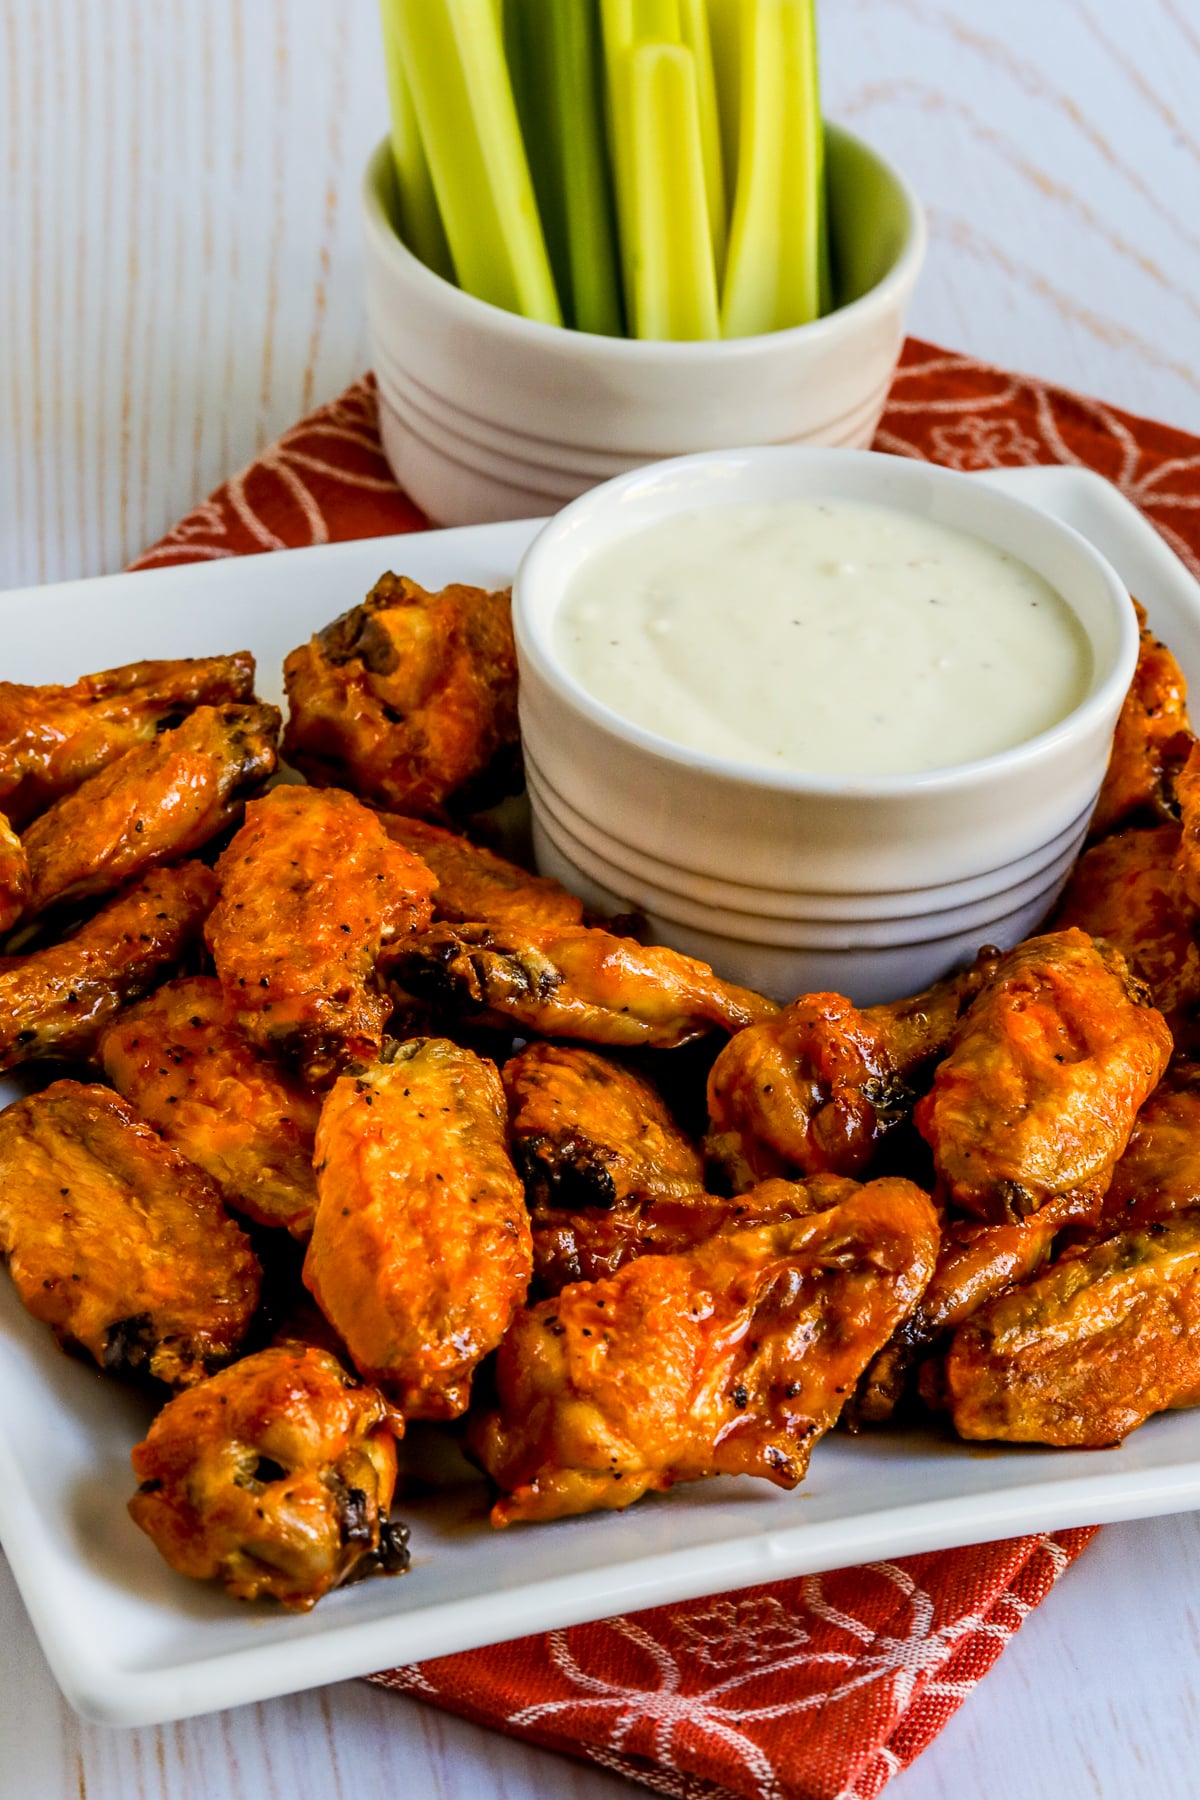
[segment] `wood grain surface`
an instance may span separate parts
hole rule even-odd
[[[306,408],[336,391],[367,365],[356,184],[369,147],[386,125],[372,0],[0,0],[0,587],[116,569]],[[910,321],[919,333],[1200,430],[1200,0],[822,0],[826,106],[902,163],[930,209],[931,253]],[[1106,1529],[919,1763],[887,1790],[897,1800],[1190,1800],[1200,1789],[1200,1519],[1191,1515]],[[6,1571],[0,1572],[0,1800],[525,1800],[617,1800],[625,1784],[356,1683],[163,1728],[117,1732],[79,1722],[58,1695]]]

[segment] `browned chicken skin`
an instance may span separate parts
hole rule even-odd
[[[1175,658],[1147,627],[1145,611],[1135,602],[1141,628],[1139,656],[1136,671],[1117,723],[1108,767],[1089,829],[1093,841],[1128,824],[1145,824],[1173,820],[1177,815],[1176,781],[1194,741],[1187,712],[1185,678]]]
[[[247,789],[265,780],[274,771],[280,714],[273,706],[198,707],[179,726],[125,752],[54,805],[27,829],[23,841],[31,872],[30,912],[40,911],[50,904],[111,891],[147,868],[187,856],[203,846],[237,816]]]
[[[31,885],[28,860],[20,839],[5,815],[0,812],[0,937],[8,932],[21,916],[28,903]]]
[[[859,1184],[845,1177],[821,1174],[802,1184],[770,1179],[734,1199],[698,1192],[679,1196],[657,1195],[627,1200],[611,1208],[580,1208],[574,1211],[545,1210],[533,1216],[534,1266],[539,1293],[554,1294],[574,1282],[608,1279],[636,1257],[647,1254],[670,1255],[689,1253],[718,1233],[752,1228],[781,1219],[797,1218],[832,1207],[858,1190]]]
[[[482,1010],[531,1031],[617,1047],[677,1047],[715,1027],[733,1031],[773,1016],[779,1009],[765,997],[720,980],[707,965],[662,947],[644,947],[636,941],[581,927],[528,936],[481,925],[439,925],[405,945],[394,964],[396,979],[410,993],[451,1009]]]
[[[713,1065],[708,1084],[710,1127],[704,1146],[710,1159],[736,1193],[764,1179],[830,1171],[853,1176],[864,1171],[883,1137],[911,1114],[915,1098],[910,1082],[945,1047],[959,1019],[995,967],[997,953],[984,949],[970,968],[915,996],[860,1010],[841,994],[805,994],[774,1017],[734,1036]]]
[[[532,1208],[609,1207],[639,1196],[689,1194],[703,1190],[703,1165],[697,1150],[676,1124],[658,1092],[648,1080],[609,1058],[583,1047],[536,1044],[507,1061],[501,1072],[509,1107],[512,1153]]]
[[[107,1088],[61,1080],[0,1112],[0,1242],[20,1298],[33,1316],[50,1325],[64,1346],[78,1346],[105,1369],[152,1377],[173,1386],[191,1386],[233,1355],[250,1324],[259,1296],[259,1266],[243,1233],[227,1215],[214,1187]]]
[[[956,1331],[940,1375],[942,1396],[962,1437],[1083,1447],[1114,1445],[1156,1411],[1200,1404],[1200,1217],[1184,1216],[1119,1233],[1085,1249],[1071,1252],[1024,1285],[988,1303]]]
[[[283,667],[290,712],[284,743],[285,756],[316,785],[339,785],[398,812],[440,816],[448,802],[484,803],[500,795],[484,792],[499,765],[505,765],[499,791],[508,791],[517,755],[516,668],[509,594],[456,585],[429,594],[408,578],[385,574],[364,601],[289,654]]]
[[[933,1268],[938,1239],[937,1219],[928,1197],[910,1183],[893,1180],[873,1183],[826,1212],[714,1238],[689,1255],[643,1255],[607,1281],[578,1284],[520,1314],[500,1349],[496,1368],[497,1410],[474,1421],[471,1447],[503,1492],[491,1515],[497,1525],[628,1505],[647,1491],[718,1473],[757,1474],[788,1488],[804,1477],[813,1445],[834,1421],[863,1368],[915,1303]]]
[[[1172,1047],[1171,1032],[1118,951],[1073,928],[1024,941],[1001,959],[995,975],[970,1007],[914,1116],[919,1131],[932,1148],[942,1194],[963,1210],[990,1223],[1014,1222],[1059,1195],[1074,1195],[1080,1218],[1095,1216],[1139,1109],[1166,1069]]]
[[[1177,867],[1181,837],[1180,826],[1171,824],[1149,829],[1131,829],[1113,834],[1086,851],[1076,864],[1053,919],[1054,929],[1074,927],[1113,944],[1120,950],[1176,1033],[1187,1029],[1187,1020],[1200,1000],[1200,946],[1194,932],[1196,910],[1187,897]]]
[[[203,924],[217,897],[217,880],[209,869],[195,862],[153,871],[111,899],[69,938],[27,955],[0,960],[0,1071],[35,1058],[90,1056],[102,1030],[126,1003],[139,999],[165,979],[200,941]]]
[[[140,1488],[129,1504],[130,1515],[175,1570],[198,1579],[217,1579],[238,1599],[272,1596],[290,1608],[307,1611],[329,1590],[372,1573],[401,1573],[408,1567],[407,1532],[387,1521],[397,1474],[393,1432],[403,1428],[377,1391],[359,1385],[326,1351],[295,1345],[262,1350],[170,1401],[131,1455]]]
[[[1099,1232],[1152,1223],[1185,1209],[1200,1208],[1200,1063],[1176,1059],[1137,1116],[1125,1151],[1116,1166],[1103,1204]]]
[[[409,1418],[454,1418],[466,1408],[473,1369],[499,1342],[526,1295],[531,1271],[530,1229],[519,1180],[507,1153],[507,1124],[503,1092],[494,1065],[444,1039],[416,1039],[389,1046],[382,1061],[336,1083],[324,1105],[317,1136],[316,1165],[320,1202],[304,1267],[304,1281],[346,1344],[361,1375],[379,1384]]]
[[[246,821],[216,865],[222,895],[208,922],[206,936],[224,992],[227,1015],[253,1042],[294,1064],[308,1083],[321,1084],[352,1060],[368,1061],[378,1053],[391,1005],[375,970],[382,952],[428,924],[434,879],[422,861],[388,839],[377,814],[341,791],[286,786],[247,806]]]
[[[126,1010],[106,1029],[99,1045],[99,1061],[118,1092],[171,1144],[215,1181],[229,1207],[266,1226],[281,1226],[300,1239],[309,1234],[318,1199],[311,1160],[321,1102],[235,1028],[225,1023],[222,990],[216,978],[199,977],[171,982],[140,1003]]]
[[[583,924],[584,904],[553,879],[535,876],[491,851],[437,825],[422,820],[385,812],[380,815],[389,836],[424,860],[438,880],[432,913],[436,921],[481,923],[505,929],[539,933]]]
[[[83,677],[69,686],[33,686],[0,681],[0,806],[21,829],[39,812],[95,774],[129,748],[152,739],[168,723],[195,707],[250,702],[253,698],[255,663],[248,651],[228,656],[136,663]]]

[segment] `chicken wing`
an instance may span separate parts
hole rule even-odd
[[[432,914],[437,921],[482,923],[506,930],[537,933],[582,925],[584,914],[583,903],[553,879],[535,876],[483,847],[427,821],[384,812],[380,816],[390,838],[424,859],[438,881]]]
[[[24,912],[30,894],[30,876],[27,857],[19,838],[6,816],[0,813],[0,937],[8,932]]]
[[[1185,678],[1174,656],[1147,628],[1145,611],[1135,602],[1141,629],[1138,664],[1117,723],[1107,771],[1089,828],[1093,841],[1127,824],[1172,821],[1177,815],[1175,783],[1194,741],[1187,712]]]
[[[268,1594],[294,1610],[308,1610],[328,1591],[367,1574],[403,1572],[408,1566],[407,1531],[387,1520],[397,1475],[393,1432],[403,1428],[379,1393],[354,1381],[330,1354],[296,1345],[264,1349],[171,1400],[131,1455],[140,1484],[128,1511],[174,1570],[197,1579],[218,1579],[235,1598],[253,1600]]]
[[[259,1296],[260,1268],[247,1240],[204,1175],[164,1142],[109,1088],[61,1081],[0,1111],[0,1242],[20,1298],[33,1316],[50,1325],[63,1346],[78,1347],[109,1371],[149,1376],[173,1386],[190,1386],[233,1355],[247,1330]]]
[[[1193,930],[1197,912],[1187,897],[1176,866],[1181,842],[1180,826],[1172,824],[1150,829],[1131,829],[1113,834],[1087,850],[1076,864],[1053,919],[1053,929],[1073,927],[1114,944],[1124,955],[1135,975],[1147,985],[1154,1003],[1168,1019],[1174,1033],[1187,1029],[1187,1020],[1200,1000],[1200,948]]]
[[[315,1085],[328,1081],[347,1061],[368,1061],[378,1053],[391,1005],[375,970],[382,951],[428,924],[434,879],[422,861],[388,839],[378,816],[345,792],[287,786],[248,806],[246,821],[216,865],[222,893],[205,932],[225,996],[226,1016],[255,1043],[295,1064],[306,1081]]]
[[[253,698],[255,663],[248,651],[229,656],[137,663],[83,677],[69,686],[30,686],[0,680],[0,806],[21,829],[39,812],[95,774],[123,752],[149,740],[191,708],[250,702]]]
[[[407,578],[385,573],[364,601],[289,654],[283,667],[290,712],[284,740],[284,755],[316,785],[339,785],[399,812],[440,816],[448,802],[466,811],[511,792],[518,759],[517,676],[509,594],[455,585],[431,594]]]
[[[215,1182],[229,1207],[264,1225],[283,1227],[299,1239],[309,1235],[317,1201],[312,1155],[321,1099],[295,1081],[235,1028],[225,1024],[221,984],[211,977],[173,981],[120,1015],[105,1031],[99,1043],[99,1060],[115,1089],[169,1142]]]
[[[100,1034],[122,1006],[150,992],[175,969],[200,938],[203,924],[217,897],[217,880],[209,869],[195,862],[153,871],[111,899],[67,940],[24,956],[0,959],[0,1072],[37,1057],[83,1058],[92,1054]]]
[[[917,1128],[932,1148],[941,1194],[968,1213],[993,1223],[1017,1221],[1058,1195],[1073,1195],[1081,1218],[1094,1216],[1127,1142],[1137,1112],[1166,1069],[1172,1046],[1170,1030],[1117,950],[1073,928],[1027,940],[1006,954],[956,1031],[949,1054],[937,1067],[931,1091],[914,1109]]]
[[[501,1072],[509,1107],[513,1159],[523,1179],[531,1208],[609,1207],[643,1195],[680,1195],[703,1191],[703,1161],[649,1081],[615,1061],[585,1048],[537,1044],[506,1061]]]
[[[39,912],[52,903],[108,892],[150,867],[187,856],[204,845],[236,817],[247,789],[269,777],[276,765],[275,743],[281,718],[277,708],[261,705],[196,708],[181,724],[125,752],[35,820],[22,838],[31,871],[30,911]]]
[[[1177,1058],[1137,1116],[1126,1149],[1115,1168],[1112,1181],[1104,1200],[1098,1231],[1145,1225],[1168,1218],[1177,1211],[1200,1207],[1200,1063]]]
[[[539,1033],[618,1047],[644,1045],[665,1048],[681,1045],[717,1026],[732,1032],[775,1015],[779,1009],[765,997],[720,980],[706,964],[662,947],[644,947],[634,940],[580,927],[532,935],[480,925],[439,925],[405,944],[394,962],[395,979],[412,994],[450,1010],[485,1011]]]
[[[360,1373],[393,1397],[407,1418],[454,1418],[466,1408],[475,1365],[496,1347],[526,1295],[531,1271],[530,1229],[519,1179],[507,1154],[507,1123],[503,1092],[495,1066],[445,1039],[415,1039],[389,1046],[382,1060],[336,1083],[324,1105],[315,1145],[319,1205],[304,1268],[304,1281],[346,1344]]]
[[[956,1331],[940,1375],[943,1395],[961,1437],[1096,1448],[1116,1444],[1154,1412],[1200,1403],[1200,1218],[1184,1216],[1120,1233],[1083,1250],[1072,1251],[1025,1284],[990,1302]]]
[[[921,1071],[944,1051],[955,1026],[996,966],[997,952],[984,949],[970,968],[909,999],[860,1010],[841,994],[803,995],[776,1016],[734,1036],[713,1064],[708,1083],[709,1128],[705,1152],[735,1193],[763,1179],[829,1171],[855,1176],[865,1170],[883,1137],[911,1115]]]
[[[501,1346],[496,1367],[498,1409],[473,1421],[471,1447],[503,1493],[491,1512],[494,1525],[626,1506],[646,1492],[718,1473],[757,1474],[788,1488],[803,1478],[814,1443],[833,1423],[862,1369],[916,1302],[933,1269],[938,1239],[937,1219],[928,1197],[912,1184],[893,1179],[870,1184],[827,1212],[713,1238],[690,1255],[643,1255],[610,1280],[574,1286],[520,1314]]]
[[[555,1294],[574,1282],[609,1279],[634,1258],[645,1254],[674,1255],[690,1252],[715,1235],[827,1210],[858,1190],[859,1183],[841,1176],[819,1175],[804,1183],[768,1180],[733,1200],[701,1192],[677,1196],[657,1195],[627,1200],[610,1208],[588,1207],[573,1211],[547,1210],[533,1215],[534,1271],[539,1294]]]

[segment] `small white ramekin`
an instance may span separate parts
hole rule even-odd
[[[406,248],[394,229],[394,174],[387,140],[375,149],[364,178],[368,319],[384,449],[399,482],[436,524],[452,525],[545,515],[599,483],[660,456],[748,443],[805,443],[865,446],[873,437],[903,340],[904,314],[924,256],[925,228],[921,207],[903,178],[861,140],[833,125],[828,126],[829,218],[839,308],[812,324],[761,336],[716,342],[652,342],[600,336],[536,323],[476,299],[433,273]]]
[[[602,909],[644,911],[658,940],[704,958],[729,977],[781,998],[830,987],[866,1004],[913,991],[954,968],[986,942],[1008,947],[1033,930],[1051,907],[1078,852],[1105,768],[1115,721],[1137,660],[1137,628],[1129,595],[1111,566],[1076,531],[1008,494],[944,468],[880,454],[782,446],[680,457],[621,477],[573,502],[543,529],[521,563],[514,591],[521,725],[539,864]],[[1093,679],[1082,704],[1050,730],[996,756],[942,770],[866,780],[756,769],[683,748],[623,719],[586,692],[558,660],[554,630],[559,605],[575,571],[600,547],[678,510],[803,496],[842,497],[898,507],[974,534],[1023,559],[1056,588],[1076,613],[1092,645]]]

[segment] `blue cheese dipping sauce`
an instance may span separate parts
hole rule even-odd
[[[1093,673],[1091,647],[1078,618],[1057,591],[1024,562],[981,538],[903,510],[858,501],[811,498],[683,511],[611,543],[588,558],[572,577],[556,619],[556,649],[564,667],[586,691],[624,718],[678,745],[752,766],[836,776],[899,775],[944,768],[996,754],[1036,736],[1067,716],[1086,697]]]

